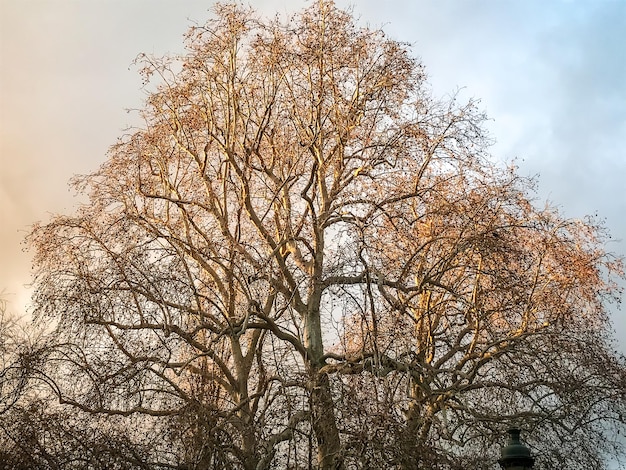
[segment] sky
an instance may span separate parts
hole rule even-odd
[[[496,142],[491,151],[496,159],[505,163],[516,159],[523,175],[538,175],[537,204],[550,200],[569,218],[595,214],[605,220],[613,238],[606,248],[615,254],[626,256],[626,0],[337,0],[339,7],[352,7],[361,24],[383,28],[390,37],[412,44],[413,54],[423,60],[435,95],[444,96],[461,89],[461,96],[481,99],[481,108],[492,118],[487,125]],[[78,201],[67,184],[72,175],[92,172],[105,160],[107,149],[135,118],[126,110],[139,108],[144,97],[139,76],[131,61],[140,53],[160,55],[183,51],[182,35],[193,22],[202,22],[209,17],[212,0],[0,0],[0,292],[15,313],[24,312],[28,302],[31,265],[22,241],[33,222],[47,220],[54,213],[70,213]],[[248,3],[264,15],[295,13],[308,3],[301,0],[253,0]],[[618,348],[626,353],[626,312],[611,306]]]

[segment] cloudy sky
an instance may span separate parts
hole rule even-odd
[[[463,95],[482,99],[482,106],[492,119],[489,125],[496,142],[492,154],[503,162],[517,158],[522,174],[539,175],[539,201],[549,199],[571,218],[596,213],[605,220],[614,238],[608,250],[626,256],[626,0],[354,0],[337,2],[341,7],[351,5],[362,23],[384,28],[391,37],[413,44],[414,54],[425,62],[435,94],[444,95],[463,87]],[[66,183],[72,175],[92,171],[104,160],[107,149],[134,119],[125,109],[140,107],[143,96],[139,78],[131,63],[139,52],[158,54],[182,51],[182,35],[193,20],[201,22],[208,17],[212,0],[0,0],[0,290],[17,312],[27,304],[30,260],[20,244],[30,225],[55,213],[72,211],[76,201]],[[266,14],[295,12],[306,4],[300,0],[252,0],[249,4]],[[626,314],[612,308],[620,349],[626,352]]]

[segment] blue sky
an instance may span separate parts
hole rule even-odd
[[[337,1],[342,8],[350,4],[362,23],[383,28],[393,38],[413,44],[413,53],[424,61],[435,95],[446,95],[462,87],[462,96],[480,98],[482,107],[490,117],[489,128],[496,142],[492,150],[495,159],[505,162],[517,158],[522,175],[539,175],[538,204],[547,198],[571,218],[593,213],[605,219],[613,237],[609,250],[626,256],[626,0],[550,1],[528,0],[358,0],[351,2]],[[192,20],[205,21],[212,2],[193,0],[0,0],[0,291],[4,290],[13,310],[20,310],[27,303],[30,262],[20,243],[31,224],[54,213],[71,211],[76,202],[66,183],[73,174],[89,172],[104,161],[106,150],[133,120],[124,109],[140,107],[143,96],[140,79],[130,63],[139,52],[159,54],[182,51],[182,36]],[[296,12],[307,3],[300,0],[254,0],[248,3],[264,14]],[[626,351],[626,315],[612,308],[620,350]]]

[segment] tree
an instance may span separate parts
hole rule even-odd
[[[14,314],[8,312],[4,300],[0,299],[0,469],[14,470],[87,469],[142,469],[153,468],[147,457],[153,453],[151,440],[154,436],[146,425],[146,420],[141,420],[143,438],[128,435],[130,420],[122,421],[102,416],[93,416],[55,404],[55,395],[49,393],[50,387],[54,388],[54,378],[47,375],[45,369],[51,367],[48,355],[57,345],[45,333]]]
[[[5,300],[0,297],[0,416],[6,413],[15,405],[27,384],[28,380],[29,369],[28,365],[30,356],[27,351],[25,337],[23,333],[22,326],[17,318],[6,310],[7,305]]]
[[[48,375],[62,404],[108,417],[141,416],[162,426],[163,445],[152,462],[183,468],[442,468],[491,468],[504,429],[514,423],[525,427],[541,468],[602,468],[605,454],[623,452],[612,432],[625,429],[626,361],[611,349],[606,303],[618,296],[614,278],[622,273],[621,261],[604,251],[605,231],[595,220],[564,220],[553,207],[538,208],[530,198],[533,182],[493,163],[477,103],[432,97],[422,67],[404,44],[387,39],[382,31],[358,27],[349,13],[336,8],[332,2],[320,1],[287,22],[261,20],[253,12],[228,3],[216,6],[214,19],[189,31],[186,54],[179,57],[138,58],[147,84],[158,78],[142,112],[144,125],[121,138],[99,170],[74,182],[89,198],[88,206],[35,227],[30,237],[37,266],[34,301],[39,322],[53,321],[58,342],[50,353]]]

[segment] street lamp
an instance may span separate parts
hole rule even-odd
[[[528,470],[532,469],[534,463],[534,459],[530,454],[530,449],[520,442],[520,429],[516,428],[512,428],[508,430],[509,438],[507,445],[501,449],[501,457],[498,462],[503,470]]]

